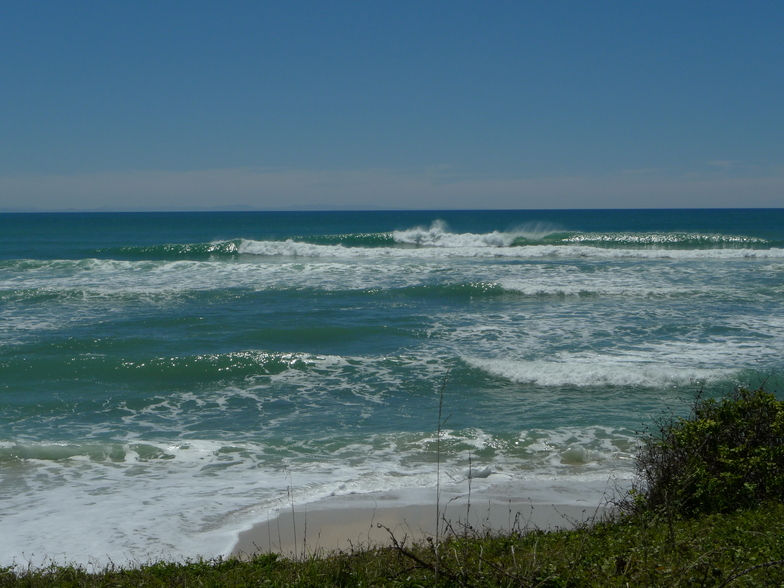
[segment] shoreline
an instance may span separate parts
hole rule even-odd
[[[246,559],[260,553],[274,553],[288,557],[322,555],[332,552],[393,545],[393,540],[409,543],[436,537],[437,521],[439,535],[484,532],[506,532],[573,528],[581,524],[599,521],[612,514],[610,482],[623,482],[616,479],[587,483],[578,489],[551,484],[523,490],[516,484],[479,484],[474,479],[469,495],[467,482],[441,490],[437,516],[435,489],[414,489],[334,496],[315,502],[282,509],[273,517],[239,533],[230,556]]]

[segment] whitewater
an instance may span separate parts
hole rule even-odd
[[[303,508],[326,498],[389,491],[420,496],[435,491],[439,458],[443,485],[459,485],[470,477],[519,497],[557,487],[578,499],[589,488],[629,485],[640,438],[658,415],[684,415],[698,390],[713,396],[738,385],[780,387],[784,346],[784,210],[659,210],[651,211],[496,211],[0,214],[0,566],[51,561],[121,565],[150,560],[228,555],[241,531],[290,507]],[[446,421],[438,440],[438,402],[442,390]]]

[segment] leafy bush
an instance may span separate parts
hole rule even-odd
[[[673,515],[693,516],[699,514],[722,513],[753,508],[767,501],[784,502],[784,403],[762,388],[754,391],[739,388],[719,400],[697,397],[688,418],[670,418],[658,423],[659,433],[646,438],[637,459],[638,482],[632,493],[632,508],[638,511],[658,511]]]

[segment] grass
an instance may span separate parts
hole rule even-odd
[[[401,543],[392,535],[392,547],[355,549],[346,552],[288,558],[263,553],[249,560],[223,559],[141,564],[132,568],[109,567],[91,572],[80,566],[16,567],[0,568],[0,587],[123,587],[127,586],[238,587],[252,586],[423,587],[629,587],[633,586],[666,587],[784,586],[784,403],[763,390],[738,390],[717,401],[697,398],[690,417],[659,422],[658,433],[646,438],[638,459],[639,484],[612,520],[583,525],[572,530],[495,533],[463,530],[413,544]],[[439,403],[439,437],[442,407]]]
[[[680,519],[672,524],[657,515],[629,517],[567,531],[452,536],[442,539],[437,555],[431,542],[376,549],[362,549],[320,557],[288,559],[272,554],[260,555],[246,562],[237,559],[193,561],[183,563],[161,562],[126,569],[112,567],[90,572],[77,566],[52,566],[40,569],[0,571],[0,587],[109,587],[142,586],[157,587],[336,586],[341,587],[398,586],[402,587],[469,586],[482,587],[533,586],[545,588],[592,586],[624,587],[629,586],[784,586],[784,504],[769,504],[757,509]],[[436,582],[436,556],[440,571]]]

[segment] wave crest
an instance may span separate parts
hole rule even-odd
[[[574,361],[567,362],[549,361],[523,361],[467,358],[463,358],[468,365],[492,375],[516,382],[546,387],[574,386],[579,387],[606,386],[630,386],[644,388],[663,388],[675,386],[684,386],[727,378],[733,374],[732,370],[720,369],[680,368],[662,364],[649,364],[626,362],[617,362],[593,363]]]

